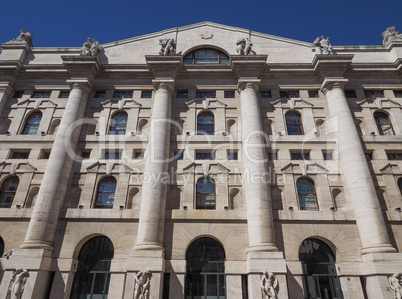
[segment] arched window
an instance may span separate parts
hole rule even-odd
[[[381,135],[395,135],[391,122],[388,115],[386,113],[377,111],[377,112],[374,113],[374,117],[376,121],[377,127],[380,134]]]
[[[309,179],[305,178],[299,178],[296,183],[299,202],[299,205],[301,210],[318,210],[318,204],[315,189],[314,183]]]
[[[339,277],[337,275],[335,264],[335,255],[328,245],[320,240],[312,238],[310,238],[303,241],[299,249],[299,259],[302,263],[303,273],[303,280],[305,292],[305,298],[319,298],[338,299],[343,298]]]
[[[38,111],[39,112],[35,112],[29,115],[26,121],[22,134],[25,134],[32,135],[36,134],[40,123],[42,118],[42,113]]]
[[[208,112],[203,112],[198,115],[197,128],[197,134],[214,134],[214,116],[212,113]]]
[[[112,243],[109,238],[101,236],[103,237],[95,237],[86,242],[80,251],[78,259],[79,260],[77,270],[75,274],[71,294],[70,299],[93,298],[107,299],[110,279],[110,267],[111,261],[114,255],[114,248]]]
[[[0,189],[0,208],[11,208],[15,195],[17,189],[19,184],[19,178],[16,176],[12,176],[4,181]]]
[[[100,181],[96,200],[94,207],[95,208],[112,209],[115,197],[116,183],[116,181],[114,177],[106,177]]]
[[[399,178],[398,181],[398,187],[401,194],[402,196],[402,178]]]
[[[285,115],[287,130],[288,135],[304,135],[303,127],[302,122],[301,116],[298,113],[294,112],[289,112]]]
[[[220,51],[213,49],[200,49],[192,52],[188,54],[184,57],[184,64],[227,64],[229,63],[229,59],[227,55]]]
[[[123,112],[119,112],[121,113],[116,113],[112,118],[110,127],[109,132],[109,134],[114,135],[124,135],[126,131],[127,120],[128,116],[127,113]]]
[[[216,194],[215,193],[215,183],[212,179],[208,178],[202,178],[197,182],[196,189],[196,209],[215,209]]]
[[[205,237],[195,240],[189,247],[186,256],[187,267],[186,276],[186,282],[185,299],[205,299],[209,298],[222,299],[226,299],[225,265],[225,252],[222,246],[215,240],[210,238]]]

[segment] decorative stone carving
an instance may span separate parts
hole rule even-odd
[[[323,36],[316,38],[313,43],[313,48],[315,48],[311,51],[315,51],[320,53],[321,54],[336,54],[332,48],[332,45],[330,44],[329,37],[325,38]]]
[[[95,39],[88,38],[86,42],[83,44],[80,55],[83,56],[89,56],[96,57],[101,52],[103,48],[99,45],[99,42]],[[91,42],[92,40],[92,44]]]
[[[9,284],[8,290],[7,294],[6,299],[21,299],[27,279],[29,276],[29,271],[25,269],[16,269],[13,273],[11,280]]]
[[[15,38],[11,41],[20,42],[26,42],[31,47],[33,46],[32,41],[33,41],[33,37],[31,33],[26,31],[25,29],[21,29],[20,31],[20,35],[16,38]]]
[[[389,278],[389,284],[391,289],[393,290],[394,294],[393,298],[396,299],[402,299],[402,281],[401,274],[397,272],[390,277]]]
[[[263,293],[263,299],[278,299],[279,284],[277,279],[275,275],[272,273],[268,273],[268,271],[264,271],[261,280],[261,286]]]
[[[159,42],[160,47],[161,45],[161,49],[159,53],[159,54],[164,56],[175,55],[176,53],[176,44],[174,39],[160,39]]]
[[[383,38],[383,45],[386,46],[387,46],[394,42],[402,42],[402,34],[399,32],[395,30],[395,26],[394,26],[386,29],[381,35]]]
[[[252,49],[253,44],[249,38],[244,39],[243,37],[236,42],[237,48],[236,50],[239,55],[254,55],[255,53]]]
[[[149,299],[150,288],[150,284],[152,275],[151,271],[148,269],[144,271],[139,271],[135,276],[134,297],[134,299]]]

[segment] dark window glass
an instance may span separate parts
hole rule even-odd
[[[133,96],[133,92],[131,91],[115,91],[113,97],[114,98],[132,98]]]
[[[309,90],[308,93],[309,94],[309,98],[318,98],[319,96],[318,90]]]
[[[3,257],[5,245],[4,242],[4,241],[0,236],[0,256]]]
[[[32,96],[32,98],[50,98],[51,91],[35,91]]]
[[[95,98],[105,98],[105,93],[107,92],[103,91],[96,91],[94,97]]]
[[[174,158],[176,160],[183,160],[183,155],[184,157],[183,153],[184,154],[183,152],[177,152],[179,153],[175,153]]]
[[[238,160],[238,153],[236,152],[229,152],[228,155],[228,160]]]
[[[309,153],[291,153],[291,160],[309,160]]]
[[[271,152],[273,153],[268,153],[268,160],[271,161],[277,160],[277,153],[275,152],[276,153]]]
[[[365,90],[365,94],[366,98],[383,98],[384,96],[383,91],[381,90]]]
[[[134,157],[132,158],[137,159],[143,159],[144,157],[144,151],[137,151],[135,152],[134,153]]]
[[[41,112],[35,112],[31,114],[27,118],[24,129],[22,133],[23,134],[33,135],[36,134],[40,123],[41,122],[42,114]]]
[[[163,287],[163,294],[162,299],[169,299],[170,285],[170,273],[166,273],[164,274]]]
[[[11,159],[28,159],[29,155],[30,152],[28,151],[18,151],[16,152],[12,152]]]
[[[24,94],[24,91],[16,91],[13,96],[13,98],[22,98]]]
[[[177,91],[177,98],[188,98],[188,91],[186,90],[184,91]]]
[[[374,117],[376,121],[377,127],[379,131],[380,135],[395,135],[391,122],[388,115],[386,113],[380,112],[375,112],[374,115]]]
[[[210,153],[196,153],[196,160],[214,160],[215,158],[214,154]]]
[[[387,153],[388,160],[402,160],[402,153]]]
[[[49,151],[43,151],[42,154],[41,158],[44,159],[49,159],[50,155],[51,152]]]
[[[324,160],[332,160],[332,152],[323,152],[323,156]]]
[[[101,236],[93,238],[86,242],[80,251],[78,259],[79,260],[77,270],[75,274],[70,299],[93,298],[100,298],[104,299],[108,298],[108,294],[110,278],[110,266],[114,253],[114,248],[112,243],[109,238]]]
[[[89,159],[90,157],[90,155],[91,151],[89,150],[84,150],[86,151],[82,151],[81,156],[83,159]]]
[[[303,129],[301,116],[299,114],[292,112],[288,112],[290,113],[286,113],[285,117],[286,121],[287,131],[288,135],[303,135],[304,133]]]
[[[399,178],[398,181],[398,187],[401,194],[402,196],[402,178]]]
[[[315,189],[314,185],[312,181],[306,178],[299,178],[296,183],[298,195],[300,208],[302,210],[318,210],[318,206]]]
[[[184,57],[184,64],[228,64],[229,60],[228,56],[221,52],[213,49],[201,49],[192,52],[188,54]]]
[[[280,97],[283,98],[297,98],[301,97],[299,95],[299,91],[280,91]]]
[[[370,151],[370,153],[365,153],[365,157],[367,161],[368,159],[369,161],[373,160],[373,155]]]
[[[345,94],[346,98],[356,98],[356,94],[355,90],[345,90]]]
[[[216,91],[197,91],[196,94],[196,98],[216,98]]]
[[[397,98],[402,98],[402,90],[394,90],[393,93],[394,91],[394,96]]]
[[[214,118],[213,114],[208,112],[204,112],[204,113],[199,114],[197,124],[197,134],[214,134]]]
[[[109,134],[112,135],[124,135],[126,131],[127,120],[128,116],[127,113],[123,112],[119,112],[121,113],[117,113],[112,117],[111,124],[111,125],[109,129]]]
[[[141,98],[152,98],[152,91],[142,91],[141,96]]]
[[[208,178],[202,178],[197,182],[196,189],[196,209],[215,209],[215,184],[213,180]]]
[[[263,98],[272,98],[272,96],[271,91],[261,91],[260,93],[260,97]]]
[[[102,179],[100,183],[99,184],[96,202],[95,203],[94,208],[111,209],[113,208],[114,198],[115,200],[116,180],[112,177],[108,177],[103,179]]]
[[[12,176],[4,181],[0,189],[0,208],[11,208],[19,183],[19,178],[16,176]]]
[[[121,159],[122,155],[122,153],[120,152],[105,152],[105,159],[117,159],[115,160]]]
[[[69,98],[70,92],[71,91],[61,91],[59,95],[59,98]]]
[[[224,98],[234,98],[235,96],[235,91],[224,91]]]

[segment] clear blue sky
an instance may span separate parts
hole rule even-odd
[[[38,47],[80,47],[88,36],[96,38],[101,44],[159,31],[165,29],[206,21],[239,27],[270,34],[310,42],[320,35],[330,36],[332,45],[380,45],[382,41],[381,34],[387,27],[396,26],[396,30],[402,31],[402,0],[366,0],[337,0],[333,1],[303,0],[263,0],[259,1],[253,0],[244,1],[232,0],[176,1],[168,0],[162,1],[80,0],[61,1],[57,0],[8,0],[1,6],[0,31],[0,43],[6,42],[18,36],[22,27],[33,34],[33,44]]]

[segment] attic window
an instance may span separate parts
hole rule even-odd
[[[229,59],[227,55],[220,51],[213,49],[200,49],[192,52],[188,54],[184,57],[184,64],[227,64],[229,63]]]

